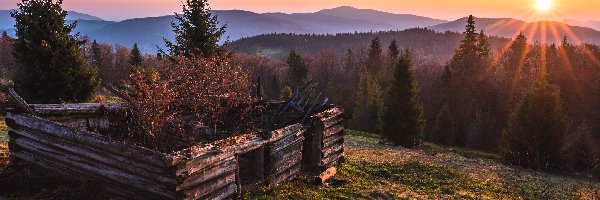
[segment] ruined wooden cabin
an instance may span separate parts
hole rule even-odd
[[[100,183],[107,192],[129,199],[223,199],[239,194],[250,184],[278,184],[291,178],[303,170],[323,169],[336,163],[343,157],[344,146],[343,141],[344,129],[342,115],[342,109],[332,106],[316,111],[310,124],[292,123],[275,130],[269,130],[270,137],[263,137],[258,134],[244,134],[208,143],[202,143],[173,153],[164,153],[114,140],[99,133],[98,130],[109,129],[115,122],[109,116],[113,113],[122,111],[125,107],[120,104],[85,104],[31,105],[21,102],[21,109],[9,111],[6,117],[10,139],[9,145],[11,160],[15,163],[30,163],[67,177],[85,182]]]

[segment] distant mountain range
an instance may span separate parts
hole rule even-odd
[[[394,30],[402,30],[415,27],[425,27],[442,32],[447,31],[462,32],[467,19],[460,19],[451,22],[427,17],[405,14],[396,14],[368,9],[359,9],[346,6],[331,9],[327,9],[312,13],[297,13],[293,14],[277,13],[257,13],[239,10],[215,10],[214,13],[218,15],[221,23],[227,23],[227,31],[226,35],[230,40],[234,40],[269,33],[322,34],[387,31]],[[145,53],[153,53],[157,51],[157,46],[162,48],[164,44],[163,38],[171,39],[175,37],[171,29],[171,22],[176,21],[175,16],[171,15],[167,16],[130,19],[118,22],[109,21],[93,16],[76,12],[69,12],[68,22],[78,21],[78,25],[75,31],[104,43],[119,44],[130,47],[136,42]],[[476,21],[478,29],[484,29],[489,34],[505,37],[512,37],[521,29],[527,33],[543,21],[531,23],[513,19],[495,19],[481,18]],[[557,32],[559,36],[568,35],[568,31],[564,31],[560,27],[567,27],[583,41],[593,43],[600,43],[600,32],[590,28],[569,26],[560,22],[547,22],[548,27],[559,27]],[[14,21],[10,16],[10,10],[0,10],[0,30],[6,30],[10,34],[14,34]],[[551,38],[553,31],[547,31],[546,35]]]
[[[566,35],[571,43],[578,43],[582,42],[591,43],[600,43],[600,31],[591,28],[578,26],[572,26],[562,22],[546,21],[529,22],[508,18],[476,18],[476,30],[483,30],[486,34],[510,38],[522,31],[530,42],[543,41],[550,43],[560,43],[563,39]],[[464,32],[467,19],[466,17],[454,21],[429,27],[434,30],[442,32],[443,31]]]

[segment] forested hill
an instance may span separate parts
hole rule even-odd
[[[463,37],[462,34],[448,31],[443,33],[424,28],[413,28],[401,31],[372,32],[331,34],[266,34],[245,38],[235,41],[229,46],[231,50],[241,53],[256,54],[284,60],[292,49],[300,52],[304,54],[315,54],[325,50],[333,51],[338,55],[344,55],[348,49],[366,50],[369,46],[374,38],[378,36],[383,44],[388,44],[395,39],[401,48],[407,48],[411,49],[414,55],[420,58],[435,60],[443,62],[451,58]],[[493,51],[499,49],[508,42],[509,39],[491,36],[490,39]]]
[[[512,37],[522,31],[528,38],[532,42],[541,41],[539,42],[545,41],[549,43],[555,43],[560,44],[564,36],[568,37],[572,43],[581,43],[579,42],[600,44],[600,31],[587,27],[575,26],[561,22],[551,21],[540,21],[530,22],[509,18],[475,18],[476,24],[476,30],[484,30],[486,34],[504,37]],[[465,23],[468,19],[465,17],[454,21],[429,27],[430,28],[437,31],[448,31],[460,32],[464,31]],[[582,24],[573,22],[578,25]]]

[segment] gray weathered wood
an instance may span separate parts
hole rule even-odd
[[[33,109],[31,109],[30,105],[19,95],[18,94],[13,88],[9,88],[8,91],[9,97],[10,95],[19,108],[23,109],[26,112],[30,114],[31,114],[35,113]]]
[[[336,153],[342,150],[344,146],[343,143],[336,143],[332,145],[324,148],[322,150],[322,154],[325,158],[331,155],[332,154]]]
[[[337,143],[342,142],[343,144],[344,138],[344,131],[341,131],[336,134],[332,135],[328,137],[323,140],[323,147],[327,147],[335,143]]]
[[[324,130],[323,133],[323,137],[326,138],[338,133],[344,130],[344,126],[342,125],[335,125],[331,127]]]
[[[214,179],[213,181],[205,183],[191,189],[183,191],[184,197],[185,195],[184,199],[199,199],[203,198],[203,197],[211,194],[211,193],[231,184],[235,184],[235,172],[234,172]]]
[[[18,126],[27,127],[28,129],[40,131],[50,135],[63,138],[70,141],[100,149],[110,152],[120,154],[132,159],[158,166],[166,166],[164,158],[168,155],[141,147],[130,145],[120,142],[112,141],[102,136],[83,131],[75,130],[67,126],[55,123],[32,115],[22,114],[15,114],[9,112],[6,117],[8,122],[10,121],[9,126]],[[11,125],[10,123],[16,123]]]
[[[186,178],[184,182],[176,187],[176,190],[179,191],[186,190],[196,186],[210,180],[225,174],[231,173],[236,170],[236,161],[231,156],[231,158],[215,165],[206,168],[193,174]]]

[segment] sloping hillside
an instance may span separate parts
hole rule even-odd
[[[346,136],[346,162],[337,166],[338,172],[328,187],[314,185],[310,175],[302,175],[288,183],[271,188],[265,188],[246,192],[242,199],[390,199],[437,199],[441,198],[496,199],[592,199],[600,197],[600,182],[595,182],[585,177],[574,177],[546,174],[503,165],[497,161],[495,155],[486,153],[426,144],[420,149],[414,150],[389,146],[381,143],[381,139],[377,135],[349,130]],[[6,142],[6,126],[0,121],[0,197],[24,198],[61,199],[67,198],[80,199],[110,198],[91,184],[83,184],[44,175],[44,171],[28,168],[18,170],[5,168],[7,155]]]
[[[318,187],[312,184],[311,178],[300,178],[290,183],[273,188],[254,191],[245,194],[245,199],[456,199],[596,199],[600,197],[600,183],[587,180],[581,177],[575,178],[541,173],[503,165],[495,160],[496,155],[479,152],[443,147],[427,144],[419,150],[413,150],[388,146],[380,143],[380,138],[371,134],[353,131],[348,131],[346,138],[346,162],[338,166],[338,173],[330,183],[330,187]]]

